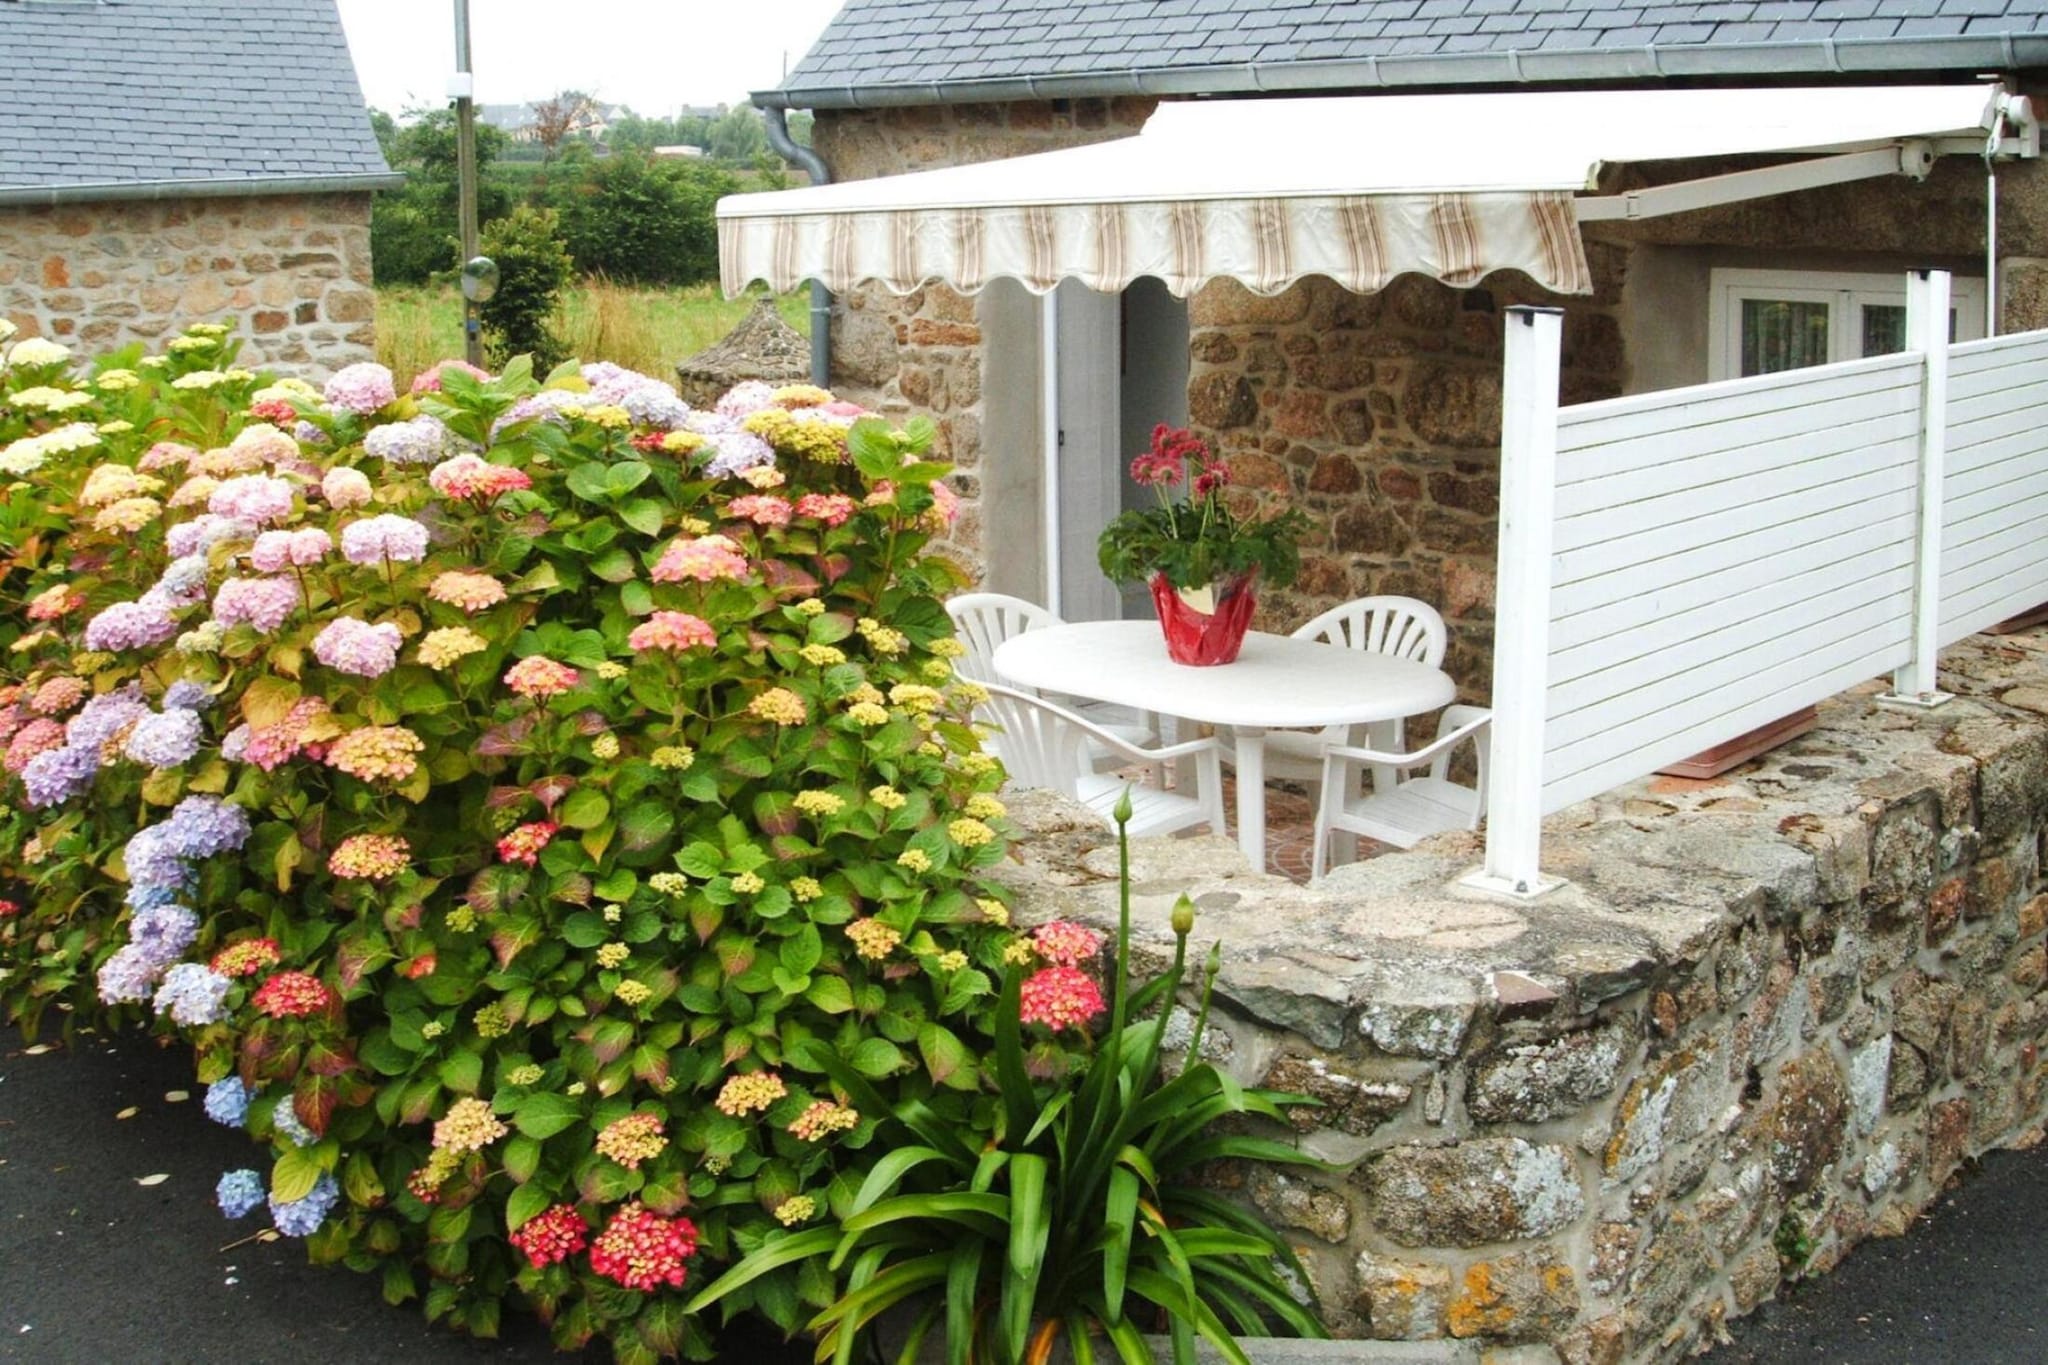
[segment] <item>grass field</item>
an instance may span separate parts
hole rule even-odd
[[[673,378],[675,364],[721,339],[753,305],[755,295],[727,301],[710,284],[680,288],[634,288],[592,279],[566,292],[556,325],[571,354],[585,361],[607,360],[665,379]],[[437,360],[462,354],[461,308],[454,287],[389,287],[378,290],[377,333],[379,360],[392,369],[401,387]],[[808,295],[801,290],[777,300],[783,318],[801,333],[808,333]]]

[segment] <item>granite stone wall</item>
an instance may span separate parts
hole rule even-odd
[[[1133,854],[1135,941],[1155,962],[1169,952],[1168,910],[1182,891],[1197,899],[1197,944],[1221,938],[1225,955],[1207,1054],[1242,1078],[1315,1098],[1293,1116],[1298,1142],[1334,1165],[1326,1174],[1243,1166],[1213,1174],[1288,1232],[1310,1270],[1327,1322],[1339,1336],[1537,1344],[1572,1365],[1682,1359],[1792,1281],[1828,1271],[1865,1238],[1903,1233],[1973,1155],[2039,1141],[2048,1109],[2041,1052],[2048,1025],[2048,634],[1967,640],[1946,653],[1941,683],[1959,699],[1926,714],[1881,708],[1875,683],[1823,706],[1820,729],[1713,782],[1647,778],[1548,820],[1543,865],[1570,885],[1532,904],[1504,903],[1454,885],[1481,857],[1477,836],[1454,834],[1340,870],[1312,890],[1250,872],[1233,846],[1213,839],[1139,841]],[[1114,923],[1114,850],[1100,825],[1051,798],[1017,793],[1012,812],[1035,832],[1013,876],[1029,919],[1058,914]]]
[[[368,194],[200,198],[0,208],[0,312],[26,333],[100,353],[138,340],[154,348],[193,322],[232,320],[242,340],[241,363],[271,367],[317,380],[352,362],[374,359],[375,295],[371,288]]]

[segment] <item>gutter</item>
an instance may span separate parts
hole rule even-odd
[[[795,143],[787,128],[787,107],[779,105],[762,106],[765,129],[770,146],[787,161],[802,168],[810,177],[813,185],[832,184],[832,175],[825,162],[814,150]],[[810,322],[811,382],[819,388],[829,388],[832,294],[822,283],[812,280],[810,287]]]
[[[831,85],[787,87],[753,93],[752,102],[768,113],[791,108],[831,109],[1055,99],[1315,92],[1453,86],[1852,74],[1904,74],[1953,69],[1971,72],[2048,65],[2048,32],[1908,39],[1830,39],[1760,43],[1656,45],[1574,50],[1518,50],[1127,69],[1123,71],[983,78],[888,85]]]
[[[185,198],[249,197],[272,194],[338,193],[395,190],[405,185],[404,175],[388,172],[366,174],[290,176],[268,175],[229,180],[148,180],[31,186],[0,186],[0,206],[28,205],[52,206],[70,203],[134,200],[143,201]]]

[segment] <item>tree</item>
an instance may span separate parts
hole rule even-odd
[[[766,133],[759,112],[750,105],[741,105],[733,108],[712,122],[707,134],[706,149],[709,155],[722,160],[744,164],[751,163],[758,154],[768,149]]]
[[[380,109],[371,109],[369,115],[372,129],[387,164],[396,164],[396,145],[399,134],[398,124],[392,114]]]
[[[372,116],[382,142],[385,130],[376,123],[380,116],[389,127],[390,142],[384,147],[387,161],[407,176],[403,189],[377,195],[372,204],[371,233],[373,271],[377,284],[418,284],[456,265],[459,251],[456,128],[452,109],[414,112],[413,121],[401,127],[387,115]],[[479,187],[479,219],[485,223],[505,214],[511,197],[504,185],[483,181]],[[501,130],[479,124],[476,145],[480,172],[504,151],[510,140]]]
[[[497,263],[501,275],[498,290],[478,308],[492,365],[501,366],[514,355],[531,354],[536,371],[545,373],[564,358],[563,344],[551,325],[561,291],[570,281],[574,267],[562,243],[555,211],[522,205],[484,231],[481,250]]]
[[[536,139],[542,148],[544,160],[551,160],[568,138],[584,128],[596,112],[597,106],[592,97],[580,91],[565,90],[532,106]]]

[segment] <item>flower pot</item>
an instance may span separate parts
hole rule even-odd
[[[1153,574],[1150,587],[1170,658],[1177,663],[1194,666],[1208,666],[1232,663],[1237,657],[1256,605],[1253,587],[1255,573],[1247,572],[1198,589],[1176,590],[1162,573]]]

